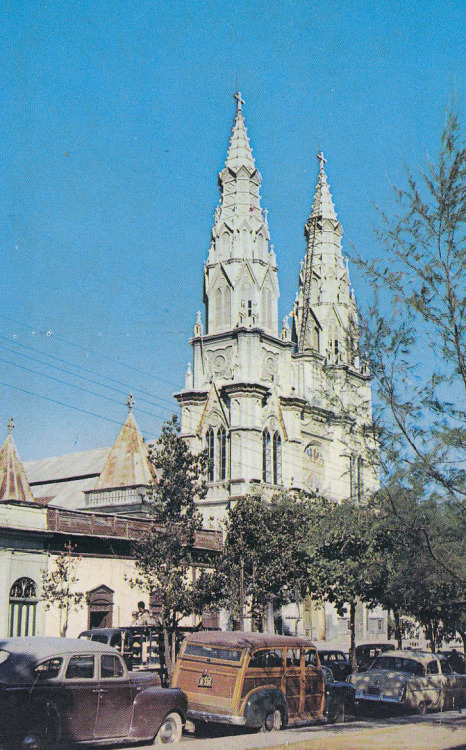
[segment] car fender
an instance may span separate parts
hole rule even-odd
[[[179,713],[184,725],[187,711],[187,697],[179,688],[163,688],[154,686],[141,690],[136,696],[133,705],[132,721],[129,736],[133,738],[153,738],[156,734],[165,717],[171,712]]]
[[[288,722],[288,715],[287,704],[285,696],[281,690],[275,686],[260,686],[249,693],[243,703],[243,707],[242,714],[246,720],[246,726],[258,728],[262,725],[265,715],[278,708],[282,712],[283,726],[286,726]]]

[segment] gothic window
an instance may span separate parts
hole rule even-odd
[[[35,635],[36,629],[36,614],[38,598],[36,585],[32,579],[25,577],[16,580],[10,589],[9,600],[9,637]]]
[[[272,479],[271,464],[271,454],[270,450],[271,446],[271,437],[269,432],[266,428],[263,432],[262,437],[263,460],[262,477],[263,481],[267,483],[271,483]]]
[[[224,427],[222,427],[218,430],[217,437],[218,442],[219,464],[219,479],[222,481],[226,479],[226,465],[227,461],[226,448],[226,432]]]
[[[357,490],[358,502],[361,502],[363,500],[364,488],[364,463],[363,459],[360,455],[357,460]]]
[[[225,288],[224,299],[223,319],[225,327],[229,328],[231,324],[231,290],[228,286]]]
[[[276,485],[282,483],[282,443],[280,434],[276,431],[273,436],[273,483]]]
[[[228,231],[224,231],[222,235],[222,253],[223,257],[228,257],[230,256],[231,246],[231,236],[229,232]]]
[[[324,463],[320,446],[313,444],[306,446],[305,453],[305,472],[307,475],[305,478],[305,482],[308,490],[313,491],[318,491],[322,490],[324,475]]]
[[[318,326],[313,327],[312,348],[318,352],[320,348],[320,343],[319,338],[320,338],[319,334],[319,330]]]
[[[262,434],[262,462],[263,466],[262,473],[262,478],[265,483],[278,485],[282,483],[282,438],[277,430],[272,435],[266,427]]]
[[[216,325],[219,326],[222,324],[223,300],[223,292],[221,288],[217,288],[215,295],[215,303]]]
[[[221,426],[217,429],[210,426],[206,433],[206,444],[208,461],[207,480],[210,482],[221,481],[225,481],[227,477],[227,433],[224,426]]]
[[[215,469],[214,461],[215,457],[215,443],[214,432],[212,428],[207,429],[206,438],[207,454],[208,462],[208,469],[207,471],[208,481],[212,482],[214,481]]]
[[[253,306],[252,304],[252,300],[248,300],[247,307],[247,314],[249,318],[252,317],[252,310]]]

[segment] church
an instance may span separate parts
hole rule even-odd
[[[342,228],[334,208],[322,152],[318,154],[318,175],[314,198],[304,229],[303,261],[296,270],[297,294],[282,322],[278,315],[279,286],[277,258],[270,237],[266,209],[261,207],[261,177],[255,163],[246,128],[241,94],[235,93],[236,111],[225,164],[219,175],[220,201],[215,211],[202,291],[204,314],[198,312],[191,341],[193,359],[185,375],[184,388],[175,395],[181,409],[182,434],[193,452],[208,449],[208,494],[201,504],[206,527],[195,540],[201,566],[204,552],[219,551],[223,542],[219,526],[231,501],[258,491],[266,500],[282,489],[359,503],[377,484],[377,447],[372,424],[370,373],[359,351],[358,315],[347,264],[341,249]],[[133,401],[129,395],[127,417],[112,447],[20,463],[10,432],[0,452],[0,592],[9,605],[0,618],[0,634],[25,634],[25,618],[17,613],[32,611],[35,624],[28,632],[47,633],[56,625],[47,617],[39,593],[41,576],[69,540],[83,557],[82,582],[89,606],[73,621],[72,634],[105,616],[105,624],[126,623],[130,610],[127,575],[134,568],[129,548],[148,522],[150,495],[156,480],[146,444],[132,413]],[[301,617],[291,606],[282,614],[284,627],[292,632],[298,627],[315,640],[336,647],[348,647],[347,618],[340,618],[329,604],[320,609],[307,602]],[[386,613],[357,606],[357,640],[386,639]]]
[[[214,215],[210,247],[204,270],[203,298],[204,316],[198,311],[192,340],[193,364],[188,366],[184,389],[176,395],[182,411],[182,434],[195,452],[207,447],[209,459],[209,490],[203,506],[204,516],[221,519],[229,501],[259,489],[266,498],[282,488],[324,495],[338,502],[348,498],[360,503],[365,491],[376,487],[375,457],[378,449],[373,438],[370,375],[358,347],[358,320],[355,298],[341,246],[342,230],[331,196],[322,152],[318,154],[319,170],[314,199],[304,230],[303,262],[297,272],[297,293],[290,312],[280,323],[278,316],[279,287],[277,257],[270,239],[266,209],[261,207],[260,187],[262,180],[254,159],[245,124],[241,94],[236,93],[236,112],[225,164],[219,175],[220,201]]]

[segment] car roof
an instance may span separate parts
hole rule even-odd
[[[439,659],[439,657],[431,652],[427,651],[394,650],[389,650],[382,653],[376,658],[394,657],[414,660],[419,662],[426,663],[434,659]]]
[[[296,637],[254,632],[232,631],[228,632],[218,631],[203,631],[195,633],[188,634],[185,639],[187,643],[195,643],[222,647],[239,648],[273,648],[288,647],[292,648],[301,646],[315,648],[314,644],[308,639],[301,637]]]
[[[35,636],[29,637],[16,637],[0,639],[0,649],[17,654],[26,654],[37,660],[51,656],[61,656],[69,654],[88,652],[98,652],[116,654],[115,649],[106,644],[74,638],[45,637]]]

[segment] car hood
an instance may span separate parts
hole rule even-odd
[[[154,686],[161,686],[161,680],[158,671],[152,670],[141,670],[137,671],[133,671],[128,673],[129,678],[131,683],[137,686],[142,688]]]

